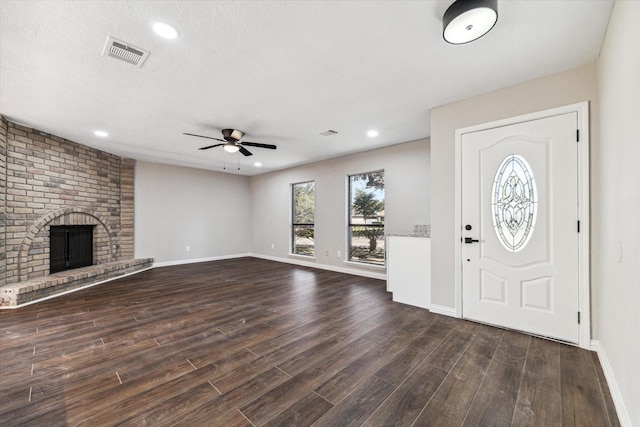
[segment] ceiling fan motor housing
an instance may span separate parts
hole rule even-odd
[[[222,131],[223,137],[226,141],[231,142],[237,142],[245,135],[243,131],[232,129],[223,129]]]

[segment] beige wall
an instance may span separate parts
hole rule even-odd
[[[592,285],[599,290],[599,297],[592,302],[598,313],[598,338],[604,351],[628,413],[627,425],[640,426],[640,316],[640,276],[638,272],[640,257],[640,132],[638,128],[640,121],[640,1],[617,1],[613,10],[598,64],[598,93],[600,101],[600,135],[591,154],[595,164],[591,178],[593,223],[592,232]]]
[[[197,169],[137,161],[135,172],[135,257],[153,257],[157,263],[170,263],[196,261],[250,253],[251,215],[249,177]],[[190,251],[186,252],[186,246],[190,246]]]
[[[433,182],[431,188],[432,208],[431,212],[432,226],[432,247],[438,248],[432,252],[432,304],[454,309],[455,303],[454,262],[456,245],[454,224],[455,206],[454,194],[455,142],[455,129],[585,101],[590,101],[591,144],[597,144],[598,126],[597,113],[597,88],[596,67],[592,64],[530,81],[436,108],[431,111],[431,149]],[[593,289],[594,296],[597,300],[598,289]]]
[[[289,169],[252,177],[251,182],[252,204],[252,250],[257,254],[289,261],[290,233],[291,183],[315,180],[315,235],[316,257],[314,265],[337,269],[344,268],[359,269],[350,265],[345,268],[346,228],[347,175],[383,169],[385,173],[385,231],[397,233],[412,232],[414,224],[428,224],[430,220],[430,200],[429,193],[430,179],[429,140],[419,140]],[[337,257],[337,250],[341,250],[341,258]]]

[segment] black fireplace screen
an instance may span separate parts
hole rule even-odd
[[[93,225],[67,225],[63,226],[50,226],[50,274],[62,271],[92,265],[93,261]]]

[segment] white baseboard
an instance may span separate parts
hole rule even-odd
[[[249,256],[273,261],[286,263],[308,267],[332,271],[347,274],[371,278],[375,279],[386,280],[386,273],[364,269],[350,268],[321,264],[300,259],[298,257],[284,258],[252,253]]]
[[[458,317],[455,308],[443,306],[435,304],[431,304],[428,310],[434,313],[448,316],[453,317]]]
[[[246,253],[242,254],[236,254],[226,255],[211,257],[191,259],[179,260],[159,262],[154,262],[153,266],[154,268],[159,267],[172,266],[179,265],[212,261],[237,258],[247,257],[253,255]]]
[[[325,265],[310,261],[305,257],[294,256],[286,258],[265,255],[253,253],[244,253],[242,254],[235,254],[212,257],[192,259],[158,262],[153,263],[153,268],[160,267],[171,266],[220,260],[247,257],[253,257],[273,261],[332,271],[342,273],[377,279],[386,280],[386,273],[382,272],[366,270],[366,267],[362,269]]]
[[[613,400],[620,423],[622,427],[632,427],[631,419],[624,403],[621,393],[604,349],[599,340],[591,340],[591,349],[597,353],[600,362]]]

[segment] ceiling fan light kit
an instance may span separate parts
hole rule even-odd
[[[226,152],[231,153],[235,153],[239,151],[240,149],[240,147],[234,143],[233,142],[229,142],[225,144],[224,144],[223,148]]]
[[[234,129],[222,129],[222,134],[224,139],[188,133],[182,133],[185,135],[192,136],[220,141],[223,143],[202,147],[198,150],[205,150],[216,147],[223,146],[223,148],[226,152],[231,153],[239,152],[245,156],[249,156],[254,155],[244,147],[246,146],[270,149],[276,150],[277,146],[272,144],[266,144],[244,141],[239,141],[245,134],[244,132]]]
[[[464,44],[475,40],[487,34],[495,25],[498,19],[497,4],[497,0],[456,0],[446,11],[443,17],[443,37],[446,42],[453,44]]]

